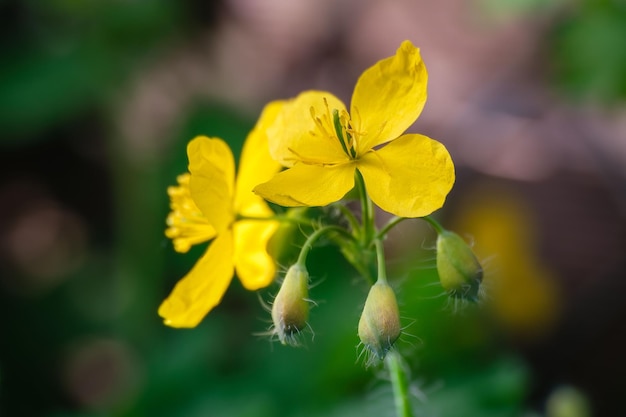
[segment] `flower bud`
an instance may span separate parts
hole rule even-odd
[[[390,349],[400,334],[400,323],[398,307],[395,295],[392,288],[385,282],[379,280],[370,289],[358,326],[358,334],[361,341],[365,347],[375,354],[378,359],[382,360]]]
[[[274,300],[271,313],[274,326],[274,331],[278,336],[282,344],[297,344],[295,338],[307,325],[309,313],[308,288],[308,282],[309,274],[305,267],[298,264],[294,264],[289,269],[279,291]]]
[[[551,417],[588,417],[592,415],[592,413],[589,402],[585,394],[576,388],[569,386],[564,386],[558,388],[552,392],[548,398],[546,406],[546,416]]]
[[[444,231],[438,234],[437,245],[437,268],[441,284],[446,291],[453,297],[474,301],[478,301],[480,285],[482,281],[483,273],[482,266],[469,246],[460,236],[453,232],[449,231]]]

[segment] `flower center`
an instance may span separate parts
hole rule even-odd
[[[178,186],[174,186],[168,187],[168,194],[170,198],[170,203],[171,211],[167,217],[167,223],[166,236],[173,240],[175,251],[182,253],[187,252],[193,245],[207,241],[213,238],[216,234],[215,230],[209,223],[196,205],[191,196],[189,190],[189,183],[190,175],[186,173],[177,177]]]
[[[356,135],[351,126],[350,116],[347,111],[335,109],[331,110],[325,97],[324,99],[325,111],[319,116],[311,106],[310,112],[317,129],[322,136],[338,141],[346,155],[352,160],[357,159]]]

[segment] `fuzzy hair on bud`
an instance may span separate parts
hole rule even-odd
[[[479,291],[483,276],[483,268],[470,247],[460,236],[453,232],[449,231],[444,231],[438,235],[437,244],[437,254],[436,258],[437,268],[441,284],[446,291],[453,297],[476,302],[479,298]]]
[[[379,280],[371,287],[361,316],[359,321],[358,332],[359,337],[364,346],[379,359],[383,360],[387,353],[391,348],[399,336],[401,331],[399,313],[396,297],[392,288],[385,282]]]
[[[274,326],[274,332],[278,337],[282,344],[298,344],[296,337],[306,328],[309,315],[308,286],[309,275],[307,269],[297,264],[290,267],[287,273],[279,291],[274,300],[272,307],[271,314]]]

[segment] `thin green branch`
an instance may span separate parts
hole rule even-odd
[[[375,243],[377,260],[378,274],[378,280],[382,282],[387,283],[386,268],[385,260],[384,251],[382,240],[376,238]]]
[[[390,230],[401,222],[407,219],[408,218],[395,216],[393,218],[389,220],[385,226],[377,233],[376,238],[377,239],[382,239],[388,234]]]
[[[392,349],[387,355],[385,359],[386,364],[389,371],[393,390],[394,400],[396,411],[396,415],[399,417],[414,417],[410,402],[408,389],[409,385],[400,354],[396,351]]]
[[[352,230],[355,235],[355,236],[361,233],[360,230],[361,228],[353,212],[344,204],[339,204],[335,205],[342,213],[346,218],[349,223]]]
[[[322,236],[326,233],[334,232],[338,232],[342,237],[350,239],[354,239],[354,237],[346,230],[341,227],[337,226],[326,226],[317,230],[310,235],[305,242],[302,248],[296,263],[305,266],[306,264],[306,259],[315,242]]]
[[[445,228],[436,220],[431,216],[423,216],[425,217],[421,217],[421,219],[429,223],[435,230],[438,234],[445,232]]]

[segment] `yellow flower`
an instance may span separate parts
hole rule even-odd
[[[339,200],[354,187],[355,169],[362,175],[369,195],[375,204],[393,214],[404,217],[418,217],[427,215],[441,207],[454,182],[454,167],[449,154],[442,144],[423,135],[402,133],[413,124],[421,112],[426,100],[427,72],[419,52],[409,41],[404,41],[394,56],[380,61],[363,73],[357,82],[352,97],[350,115],[343,103],[331,93],[320,91],[307,91],[285,104],[275,123],[268,130],[271,156],[289,169],[276,175],[269,181],[256,187],[254,191],[268,200],[284,206],[323,206]]]
[[[209,311],[219,303],[235,272],[246,289],[255,290],[269,285],[274,280],[275,264],[266,251],[267,243],[277,228],[279,222],[271,220],[252,220],[244,218],[268,218],[274,214],[265,202],[251,191],[255,185],[272,177],[281,167],[269,156],[266,128],[275,118],[283,103],[273,102],[266,107],[254,130],[248,136],[241,154],[239,172],[236,180],[233,154],[227,144],[221,139],[201,136],[194,138],[187,147],[190,174],[184,174],[178,178],[179,186],[168,189],[171,200],[172,211],[168,217],[166,235],[173,239],[176,251],[186,252],[190,246],[214,238],[207,250],[188,274],[178,282],[172,292],[157,311],[166,324],[173,327],[195,327]]]

